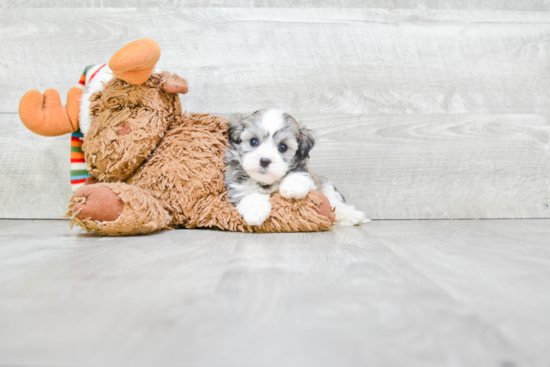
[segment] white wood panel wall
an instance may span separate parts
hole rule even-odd
[[[78,79],[85,65],[107,61],[118,48],[135,38],[154,38],[162,47],[160,67],[188,78],[191,92],[181,99],[187,111],[218,113],[224,115],[275,106],[286,110],[319,131],[320,141],[312,153],[312,168],[333,179],[348,199],[376,219],[493,218],[527,218],[550,217],[550,154],[549,150],[550,116],[550,3],[542,1],[421,1],[414,4],[397,0],[384,7],[380,1],[348,2],[323,1],[319,2],[260,1],[214,2],[157,2],[145,1],[4,1],[0,15],[0,218],[58,218],[64,211],[70,190],[68,181],[69,137],[45,138],[32,135],[22,127],[16,114],[20,97],[29,89],[57,88],[63,95]]]
[[[550,9],[550,2],[545,0],[422,0],[292,0],[3,0],[0,4],[0,8],[45,8],[54,8],[58,7],[75,8],[93,7],[97,8],[148,7],[172,7],[176,6],[195,7],[262,7],[279,8],[283,7],[298,8],[369,8],[392,9],[466,9],[477,10],[481,9],[498,10],[545,11]]]

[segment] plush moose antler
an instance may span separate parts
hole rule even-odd
[[[62,135],[76,131],[79,125],[79,100],[83,92],[80,88],[72,87],[67,94],[67,106],[63,106],[61,102],[59,93],[53,89],[46,90],[43,96],[38,90],[32,90],[28,92],[22,97],[19,108],[19,113],[21,120],[26,127],[33,132],[39,135],[46,136],[57,136]]]

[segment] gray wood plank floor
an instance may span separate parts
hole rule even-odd
[[[128,238],[102,238],[69,229],[67,221],[0,221],[0,366],[410,366],[530,366],[547,367],[550,360],[550,248],[548,244],[550,220],[476,221],[376,221],[360,227],[338,227],[332,232],[317,234],[282,234],[252,235],[206,230],[181,230]]]

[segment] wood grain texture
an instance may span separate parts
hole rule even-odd
[[[0,218],[53,218],[58,219],[67,211],[68,199],[71,193],[70,182],[70,135],[52,138],[53,137],[44,137],[33,134],[23,126],[17,114],[0,114]]]
[[[320,144],[311,152],[311,169],[329,177],[348,200],[367,213],[367,217],[381,219],[525,218],[550,216],[550,155],[549,146],[550,126],[548,116],[529,115],[368,115],[297,114],[305,124],[318,131]]]
[[[499,334],[512,345],[517,346],[534,366],[546,366],[550,358],[548,353],[539,348],[543,345],[550,345],[550,317],[540,317],[550,305],[550,292],[541,292],[547,285],[550,266],[550,248],[547,243],[550,232],[550,222],[498,221],[479,221],[456,226],[430,222],[421,225],[426,231],[419,233],[417,224],[409,222],[399,224],[399,231],[391,232],[391,228],[385,228],[381,231],[375,231],[375,235],[385,237],[381,241],[391,250],[432,281],[438,284],[442,290],[456,300],[473,309],[481,321],[496,326]],[[444,241],[437,237],[443,227],[449,228]],[[403,246],[410,236],[414,236],[414,246]]]
[[[310,8],[369,8],[392,9],[467,9],[480,10],[478,9],[521,11],[550,11],[550,2],[543,0],[419,0],[414,1],[406,0],[304,0],[297,1],[293,0],[5,0],[0,3],[0,8],[53,8],[57,7],[68,8],[119,8],[142,7],[220,7],[231,7]]]
[[[333,232],[313,234],[254,235],[205,230],[181,230],[130,238],[102,238],[68,230],[68,222],[33,221],[0,230],[0,365],[81,366],[387,366],[516,366],[545,367],[549,359],[550,295],[550,250],[547,245],[550,228],[549,220],[520,220],[512,221],[377,221],[358,227],[337,227]]]
[[[297,114],[293,115],[319,134],[318,144],[311,152],[311,169],[331,179],[346,198],[373,219],[447,219],[472,218],[550,218],[550,184],[549,117],[544,115],[387,115],[341,114]],[[3,163],[0,167],[0,185],[5,188],[0,193],[0,218],[56,218],[65,213],[70,190],[69,183],[69,137],[49,138],[34,136],[25,130],[16,115],[0,115],[0,129],[7,134],[0,137],[0,159]]]
[[[416,9],[192,8],[182,6],[165,8],[43,8],[39,9],[9,8],[0,10],[0,66],[0,112],[16,112],[19,100],[27,90],[55,88],[63,93],[75,84],[85,65],[106,62],[117,49],[133,39],[149,37],[158,41],[163,51],[159,66],[188,78],[191,92],[185,97],[184,108],[195,112],[255,110],[264,107],[276,106],[284,110],[313,113],[549,113],[550,76],[548,39],[550,35],[550,13],[537,11],[466,10],[444,9],[420,10]]]

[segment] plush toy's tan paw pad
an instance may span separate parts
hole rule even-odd
[[[85,198],[85,200],[76,204],[74,207],[74,211],[79,219],[83,219],[90,218],[91,220],[104,222],[107,221],[114,221],[122,214],[124,207],[124,202],[111,189],[105,186],[95,185],[88,186],[84,186],[77,190],[76,196]]]
[[[123,47],[113,55],[109,62],[109,67],[115,76],[130,84],[140,85],[147,81],[160,57],[161,52],[160,47],[156,42],[150,39],[140,39],[130,43]]]
[[[321,199],[321,203],[320,203],[318,208],[319,214],[320,214],[326,217],[333,223],[334,223],[336,218],[335,213],[331,210],[330,203],[329,199],[322,193],[321,192],[317,192],[318,197]]]
[[[64,218],[71,218],[71,228],[75,223],[87,232],[95,233],[99,235],[116,236],[134,235],[148,233],[167,228],[172,218],[159,202],[146,190],[123,183],[100,183],[82,187],[70,198],[68,212]]]

